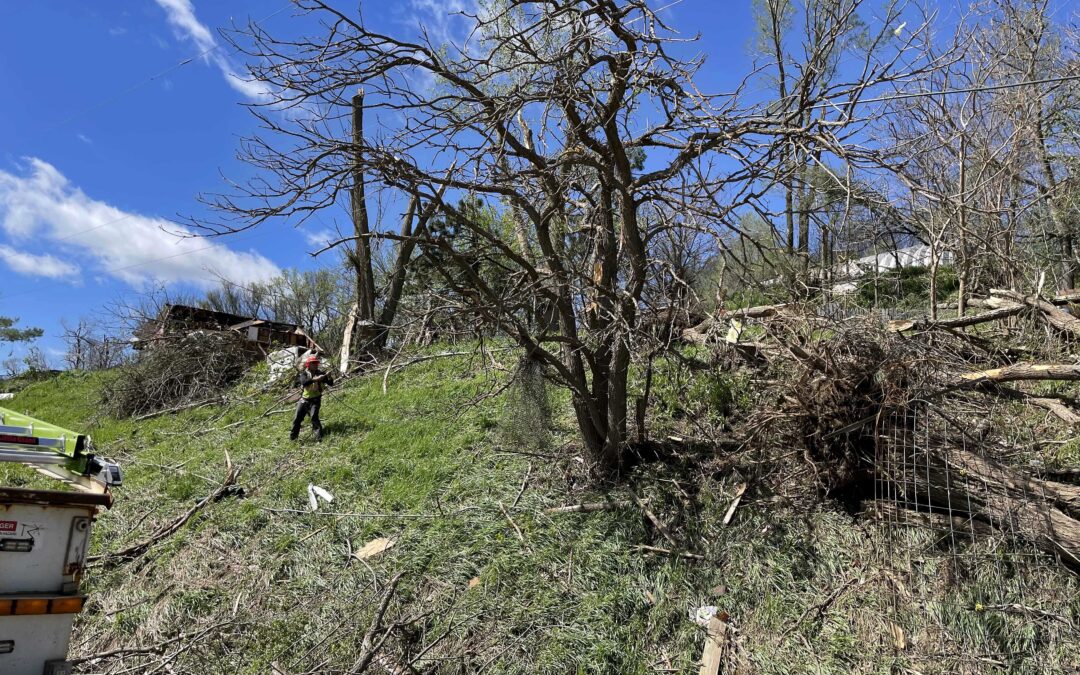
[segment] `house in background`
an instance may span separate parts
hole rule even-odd
[[[193,306],[166,304],[156,318],[145,322],[135,330],[131,341],[134,349],[142,349],[151,347],[164,341],[199,331],[232,332],[239,334],[254,353],[264,356],[270,351],[284,347],[300,347],[306,350],[321,351],[316,342],[300,327],[293,324],[242,316]]]
[[[924,243],[869,255],[837,265],[830,271],[834,282],[832,288],[833,294],[842,295],[854,292],[858,287],[858,282],[865,277],[910,267],[930,267],[932,261],[931,247]],[[953,253],[947,250],[939,250],[938,255],[938,265],[949,265],[953,263]]]

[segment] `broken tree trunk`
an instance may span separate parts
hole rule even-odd
[[[1080,319],[1037,296],[1026,296],[1013,291],[996,289],[992,289],[991,294],[1007,298],[1016,302],[1038,309],[1049,323],[1060,331],[1080,337]]]
[[[1041,550],[1057,557],[1069,567],[1080,570],[1080,487],[1035,478],[966,449],[955,447],[920,447],[914,437],[922,435],[909,432],[887,441],[886,452],[893,456],[878,465],[879,477],[885,477],[896,504],[913,510],[939,514],[951,519],[959,517],[977,520],[1008,536],[1029,542]]]

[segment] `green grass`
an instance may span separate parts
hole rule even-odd
[[[23,388],[9,406],[60,425],[91,432],[101,452],[122,462],[126,476],[113,508],[96,523],[92,550],[99,554],[141,541],[214,489],[224,475],[226,453],[240,468],[244,495],[216,502],[136,561],[91,568],[89,607],[78,619],[73,652],[83,656],[121,647],[146,646],[215,626],[171,663],[177,672],[266,673],[275,662],[287,672],[346,670],[353,664],[381,593],[393,574],[403,574],[387,620],[416,619],[389,643],[390,653],[414,655],[434,643],[417,667],[426,672],[609,673],[695,672],[705,635],[686,615],[699,605],[716,605],[730,616],[737,658],[746,672],[780,673],[917,672],[1074,672],[1080,665],[1076,636],[1064,624],[975,609],[1010,602],[1043,607],[1080,622],[1080,585],[1051,564],[1020,565],[988,544],[963,548],[970,558],[944,551],[931,532],[883,530],[828,504],[793,504],[750,489],[729,526],[721,524],[741,476],[663,463],[637,468],[631,478],[636,490],[685,546],[706,558],[701,562],[639,551],[637,544],[671,548],[635,507],[568,516],[545,514],[546,507],[604,499],[629,500],[626,482],[602,492],[583,488],[578,461],[517,454],[505,427],[516,422],[503,397],[483,397],[498,381],[480,369],[480,359],[456,358],[425,362],[389,376],[385,395],[381,374],[350,381],[323,402],[326,441],[315,445],[306,429],[299,445],[287,441],[290,411],[266,415],[281,392],[261,393],[259,370],[236,388],[234,403],[135,423],[104,418],[97,413],[98,393],[107,374],[68,374]],[[680,375],[658,369],[660,397],[694,415],[739,404],[747,385],[716,374]],[[566,397],[554,392],[548,453],[573,440]],[[378,536],[395,540],[395,548],[361,563],[347,555]],[[331,491],[336,500],[319,514],[306,511],[309,482]],[[912,645],[897,652],[888,638],[888,620],[900,624]],[[3,483],[28,479],[20,469],[0,466]],[[1000,668],[975,658],[1007,653]],[[499,506],[505,507],[525,539],[521,542]]]

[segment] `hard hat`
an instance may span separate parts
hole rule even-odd
[[[319,359],[317,355],[312,354],[308,356],[304,359],[304,365],[307,366],[312,364],[319,365]]]

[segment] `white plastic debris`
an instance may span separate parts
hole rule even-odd
[[[326,501],[329,505],[334,499],[332,494],[323,488],[309,483],[307,489],[310,509],[317,512],[319,504],[319,499]]]
[[[689,610],[688,615],[690,620],[702,626],[708,626],[710,620],[716,615],[718,610],[716,606],[703,606]]]
[[[292,374],[300,363],[305,351],[304,347],[289,347],[271,352],[267,356],[267,360],[269,367],[268,382],[274,382],[285,376]]]

